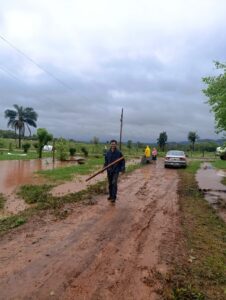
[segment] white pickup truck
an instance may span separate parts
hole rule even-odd
[[[217,147],[216,150],[216,155],[218,155],[222,160],[226,160],[226,147],[224,146],[222,147]]]

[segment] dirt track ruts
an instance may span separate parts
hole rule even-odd
[[[161,285],[156,274],[165,274],[169,269],[172,261],[180,230],[179,226],[177,189],[178,179],[177,170],[164,170],[162,162],[158,161],[155,165],[150,165],[135,171],[120,180],[118,198],[116,205],[112,205],[106,200],[106,196],[96,196],[96,204],[91,206],[81,203],[73,206],[73,211],[66,219],[57,221],[48,215],[41,220],[36,219],[4,236],[0,242],[0,299],[4,300],[11,299],[117,299],[162,299],[157,292]]]

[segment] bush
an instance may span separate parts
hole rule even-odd
[[[82,147],[81,150],[86,158],[87,156],[88,158],[88,150],[84,147]]]
[[[24,153],[27,153],[31,146],[31,144],[30,143],[26,143],[22,145],[22,147],[24,151]]]
[[[34,143],[33,146],[37,151],[39,146],[38,143]]]
[[[68,143],[65,139],[61,138],[58,141],[56,146],[58,159],[62,161],[66,160],[68,157]]]
[[[13,151],[12,143],[10,141],[9,146],[9,152]]]
[[[69,150],[71,156],[74,156],[76,152],[76,148],[71,147]]]

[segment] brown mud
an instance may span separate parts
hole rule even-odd
[[[58,185],[51,190],[52,195],[55,196],[63,196],[69,193],[75,193],[85,189],[89,186],[94,184],[98,182],[106,179],[106,171],[103,173],[102,173],[95,177],[90,180],[91,181],[86,182],[86,179],[91,176],[89,175],[91,174],[87,175],[80,176],[82,175],[77,175],[74,179],[74,180],[60,184],[61,185]],[[133,159],[126,162],[126,166],[138,164],[140,161],[140,159]]]
[[[37,218],[3,236],[0,242],[0,300],[17,299],[83,299],[141,299],[163,299],[159,293],[161,286],[160,276],[164,276],[171,266],[180,232],[177,189],[178,179],[177,170],[165,170],[161,160],[156,163],[137,170],[120,179],[118,197],[115,206],[106,200],[106,196],[96,196],[96,205],[74,204],[70,206],[71,212],[65,220],[57,220],[47,214],[41,218]]]
[[[216,209],[218,215],[226,222],[226,186],[221,183],[222,177],[226,177],[226,173],[224,171],[215,169],[210,163],[203,163],[198,171],[196,175],[196,179],[198,183],[200,189],[204,194],[206,200],[212,205],[214,209]]]

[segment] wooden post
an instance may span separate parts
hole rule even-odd
[[[123,107],[122,109],[120,121],[120,137],[119,148],[121,152],[122,137],[122,133],[123,121]]]
[[[53,139],[53,143],[52,156],[52,160],[54,164],[55,161],[55,139]]]

